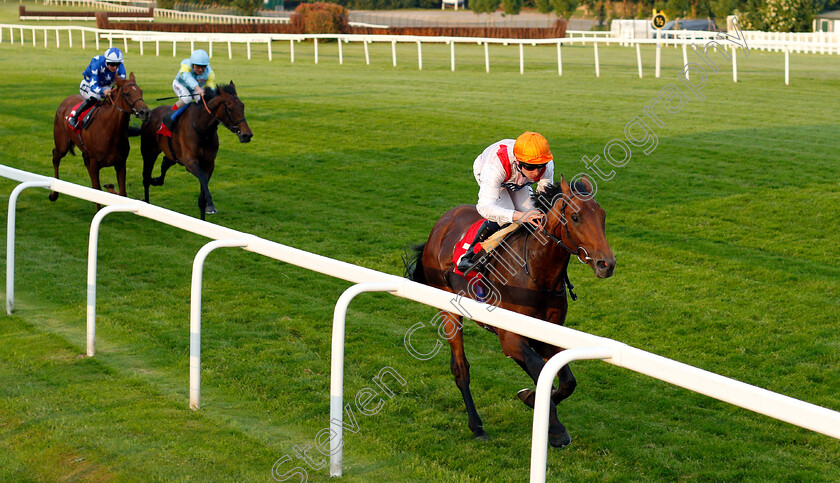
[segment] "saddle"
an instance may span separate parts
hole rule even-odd
[[[452,260],[454,265],[453,269],[454,273],[463,277],[468,280],[475,278],[481,279],[482,275],[476,271],[472,271],[467,274],[462,273],[457,267],[458,261],[468,248],[485,220],[481,219],[472,225],[467,231],[461,240],[457,242],[454,248]],[[477,253],[483,249],[487,255],[495,249],[509,235],[515,232],[522,225],[512,223],[505,226],[492,235],[485,241],[477,244],[474,248],[474,252]]]

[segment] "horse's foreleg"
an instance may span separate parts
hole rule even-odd
[[[559,404],[563,400],[569,397],[574,391],[576,387],[576,380],[568,364],[566,364],[558,373],[559,384],[557,388],[552,391],[552,400],[555,404]],[[546,361],[564,350],[549,344],[537,343],[533,347],[539,355]]]
[[[487,439],[482,422],[477,412],[470,389],[470,381],[469,364],[465,354],[463,342],[462,317],[444,311],[440,311],[441,322],[444,334],[448,339],[451,350],[451,370],[455,378],[455,382],[462,395],[468,415],[468,424],[477,439]]]
[[[157,186],[161,186],[164,184],[166,173],[170,167],[176,164],[174,160],[169,159],[168,157],[164,156],[161,166],[161,176],[154,178],[150,178],[151,185]],[[151,176],[152,166],[149,166],[149,176]]]
[[[125,164],[121,164],[123,165],[119,167],[115,167],[119,192],[120,196],[127,197],[126,186],[126,168]]]
[[[517,334],[503,331],[499,331],[499,336],[505,355],[515,360],[532,379],[535,385],[546,362],[530,347],[527,339]],[[564,425],[559,421],[556,411],[556,405],[553,400],[550,401],[549,416],[549,443],[555,447],[562,447],[567,445],[572,441]]]
[[[88,169],[89,175],[91,179],[92,188],[97,190],[101,190],[100,179],[100,168],[96,162],[91,160],[86,154],[85,157],[85,163]],[[97,203],[97,211],[101,210],[101,205]]]
[[[205,173],[197,163],[186,164],[188,171],[198,178],[200,183],[201,189],[198,199],[198,207],[199,205],[201,219],[205,220],[205,214],[216,214],[217,211],[213,203],[208,184],[209,180]]]

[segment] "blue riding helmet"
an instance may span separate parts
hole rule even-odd
[[[199,49],[193,52],[190,57],[190,62],[192,65],[207,66],[209,63],[209,55],[205,50]]]
[[[124,57],[123,59],[123,54],[120,49],[112,47],[106,50],[104,55],[106,62],[111,63],[123,63]]]

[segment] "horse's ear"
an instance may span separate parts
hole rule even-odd
[[[135,82],[135,77],[133,71],[129,73],[129,80],[130,78],[131,82]]]
[[[569,185],[562,174],[561,175],[560,184],[562,192],[565,194],[569,195],[571,192],[570,186]]]
[[[586,188],[589,193],[593,193],[593,188],[592,184],[586,175],[581,176],[581,181]]]

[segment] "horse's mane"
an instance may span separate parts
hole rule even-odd
[[[533,206],[542,213],[548,213],[551,209],[557,196],[562,194],[562,186],[558,183],[552,183],[546,186],[544,190],[535,192],[530,196],[533,202]],[[581,181],[576,181],[569,185],[572,192],[572,196],[581,195],[581,197],[588,199],[591,197],[587,186]]]
[[[225,92],[236,97],[237,93],[234,85],[230,84],[220,84],[214,89],[207,89],[205,92],[205,99],[209,101],[210,100],[218,95],[222,92]]]

